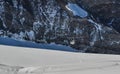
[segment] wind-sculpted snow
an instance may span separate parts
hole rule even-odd
[[[117,63],[111,63],[107,64],[103,62],[103,65],[99,65],[97,62],[97,64],[95,63],[84,67],[80,67],[82,66],[78,64],[62,65],[58,65],[50,66],[36,67],[32,67],[24,68],[19,70],[20,73],[26,73],[30,74],[28,73],[39,74],[49,74],[50,72],[50,74],[54,73],[58,74],[59,73],[69,72],[73,72],[80,71],[78,72],[83,71],[96,70],[94,69],[100,70],[105,69],[109,69],[113,67],[120,67],[120,65]]]
[[[19,70],[20,69],[23,67],[16,66],[12,66],[1,64],[0,65],[0,73],[3,74],[17,74]]]
[[[95,70],[99,70],[103,71],[112,69],[113,68],[117,69],[118,71],[120,67],[120,66],[119,62],[120,64],[119,60],[117,61],[116,62],[114,61],[98,62],[96,62],[89,64],[85,63],[87,64],[84,63],[84,67],[82,64],[71,64],[57,65],[43,66],[38,67],[40,66],[37,67],[24,67],[14,66],[10,66],[2,64],[0,64],[0,73],[3,74],[59,74],[59,73],[63,74],[69,72],[67,73],[74,74],[71,72],[76,72],[76,71],[80,73],[86,71],[86,72],[89,71]],[[117,71],[116,74],[118,74]],[[119,68],[116,68],[117,67]]]

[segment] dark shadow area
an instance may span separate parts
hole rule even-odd
[[[0,44],[3,45],[14,46],[23,47],[36,48],[43,49],[54,50],[65,51],[72,52],[76,52],[78,51],[70,47],[62,45],[52,44],[39,44],[27,41],[18,41],[10,38],[6,38],[0,37]]]

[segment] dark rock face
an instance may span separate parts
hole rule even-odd
[[[98,22],[102,23],[108,26],[112,26],[113,28],[119,32],[120,32],[120,28],[119,30],[120,26],[120,0],[103,0],[105,1],[99,0],[81,0],[81,2],[82,6],[90,12]]]
[[[119,1],[117,0],[103,0],[105,1],[99,0],[5,0],[1,0],[0,3],[0,36],[6,36],[20,40],[21,39],[32,41],[38,43],[51,43],[53,42],[57,44],[60,44],[73,47],[77,50],[84,52],[101,53],[116,54],[120,54],[120,34],[118,33],[120,28],[120,10]],[[82,18],[78,16],[75,16],[70,9],[66,7],[67,4],[72,3],[83,7],[89,14],[91,14],[86,17]]]

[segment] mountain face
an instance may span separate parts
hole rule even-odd
[[[8,37],[20,40],[25,40],[32,41],[38,43],[54,43],[63,45],[70,46],[73,48],[82,52],[102,53],[115,54],[120,54],[120,26],[120,1],[118,0],[0,0],[0,36],[4,37]]]

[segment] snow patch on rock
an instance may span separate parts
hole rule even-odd
[[[66,8],[74,14],[74,16],[79,16],[83,18],[88,16],[88,13],[79,6],[76,4],[68,3],[68,5],[66,5]]]

